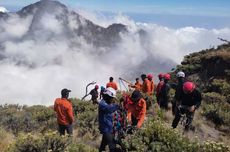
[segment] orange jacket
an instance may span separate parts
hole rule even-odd
[[[138,121],[137,126],[139,129],[142,125],[144,121],[146,113],[146,102],[142,97],[135,105],[135,103],[133,104],[129,104],[128,107],[127,118],[128,116],[128,121],[131,122],[131,118],[132,114]]]
[[[151,87],[151,92],[150,90],[152,96],[154,92],[154,81],[152,80],[150,81]]]
[[[131,87],[136,89],[137,90],[141,91],[142,89],[142,85],[139,81],[137,82],[133,85]]]
[[[74,122],[73,108],[71,102],[70,103],[67,99],[63,98],[58,98],[55,100],[54,109],[56,111],[58,124],[63,125],[67,125],[72,124],[73,120]]]
[[[151,83],[146,77],[142,86],[142,92],[144,93],[148,93],[146,94],[151,95]]]
[[[135,89],[141,91],[142,87],[142,85],[139,81],[137,82],[136,82],[134,86],[135,86]]]
[[[111,87],[116,90],[118,90],[117,84],[114,82],[109,82],[106,84],[106,88]]]

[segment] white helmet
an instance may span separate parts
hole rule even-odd
[[[116,97],[116,93],[115,89],[111,88],[113,87],[108,87],[108,89],[107,87],[103,93],[106,94],[111,97],[115,98]]]
[[[185,77],[185,73],[181,71],[180,71],[175,75],[178,77],[183,77],[184,78]]]

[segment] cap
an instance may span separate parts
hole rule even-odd
[[[68,94],[68,93],[72,91],[70,90],[69,90],[65,88],[61,90],[61,94],[64,95]]]

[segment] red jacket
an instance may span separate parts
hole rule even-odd
[[[135,104],[136,103],[132,104],[129,104],[128,107],[127,118],[128,116],[128,121],[131,122],[131,118],[132,114],[138,121],[137,126],[139,129],[142,125],[144,121],[146,114],[146,101],[142,98]]]
[[[159,94],[164,83],[164,81],[160,81],[157,86],[156,91],[156,96],[159,96]]]
[[[55,100],[54,109],[56,111],[58,124],[63,125],[68,125],[73,123],[74,119],[73,110],[72,103],[66,99],[64,98],[58,98]]]

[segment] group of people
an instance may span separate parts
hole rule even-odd
[[[100,94],[98,91],[99,87],[97,84],[90,92],[92,100],[94,104],[98,104],[98,110],[99,130],[102,135],[102,139],[99,151],[104,151],[107,144],[109,147],[110,151],[115,151],[115,145],[113,133],[113,113],[118,110],[122,108],[126,110],[127,114],[127,119],[129,124],[137,128],[141,128],[146,116],[146,112],[148,108],[150,108],[153,101],[153,95],[156,95],[157,102],[160,107],[164,109],[168,109],[169,97],[169,91],[172,86],[169,82],[170,78],[171,78],[170,74],[162,74],[162,73],[158,75],[159,81],[157,85],[156,90],[154,90],[154,86],[153,75],[151,74],[146,75],[144,74],[141,75],[142,83],[137,77],[134,85],[129,85],[135,90],[129,95],[124,93],[120,101],[123,103],[118,103],[114,102],[118,88],[116,82],[114,82],[113,77],[110,77],[109,81],[106,85],[106,87],[101,86],[100,90]],[[172,104],[173,113],[175,117],[172,123],[172,127],[176,128],[180,120],[181,114],[186,114],[187,118],[186,129],[190,129],[194,114],[195,110],[200,107],[201,101],[201,93],[197,90],[195,85],[193,82],[185,81],[185,73],[181,71],[177,73],[177,78],[178,84],[173,88],[176,90],[173,103]],[[59,134],[64,135],[66,130],[68,134],[72,134],[72,124],[74,120],[73,112],[71,103],[68,99],[69,93],[72,90],[64,89],[61,92],[61,98],[57,98],[55,101],[54,108],[57,114],[57,119],[59,127]],[[101,99],[98,103],[98,96]]]

